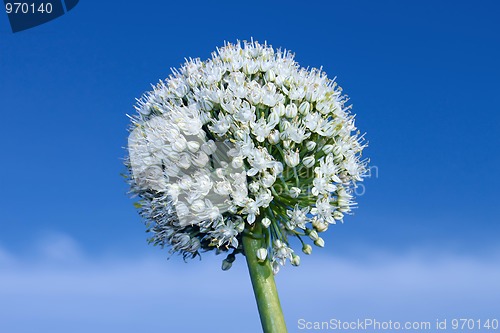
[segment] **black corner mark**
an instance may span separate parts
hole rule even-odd
[[[48,22],[65,14],[65,10],[61,0],[4,0],[5,10],[8,16],[10,22],[11,28],[14,33],[35,27]],[[79,0],[64,0],[64,4],[66,8],[66,12],[71,10],[78,4]]]
[[[72,9],[78,4],[79,0],[65,0],[66,10],[69,11]]]

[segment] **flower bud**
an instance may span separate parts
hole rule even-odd
[[[285,152],[285,161],[288,166],[293,167],[297,166],[299,164],[300,160],[299,153],[297,149],[294,153],[294,151],[289,150]]]
[[[243,71],[248,75],[252,75],[258,72],[259,68],[259,64],[255,61],[246,61],[243,66]]]
[[[307,235],[309,236],[311,240],[315,241],[319,238],[318,233],[314,230],[310,230],[309,234]]]
[[[266,228],[268,228],[271,224],[271,220],[269,218],[265,217],[261,220],[262,225]]]
[[[288,118],[294,118],[297,114],[297,106],[295,104],[291,103],[286,106],[285,112],[285,116]]]
[[[272,69],[268,70],[265,74],[265,78],[267,80],[265,81],[272,82],[276,79],[276,76],[273,70],[274,69]]]
[[[313,226],[317,232],[323,232],[327,230],[328,228],[328,223],[320,221],[321,220],[315,219],[312,224],[313,224]]]
[[[263,185],[268,188],[272,186],[276,180],[276,177],[268,173],[266,173],[261,179]]]
[[[324,241],[320,236],[318,239],[314,241],[314,244],[319,247],[324,247],[325,242]]]
[[[310,105],[306,100],[299,105],[298,111],[302,114],[306,114],[309,113],[310,109]]]
[[[336,220],[342,220],[344,216],[345,215],[341,212],[337,210],[333,212],[333,218]]]
[[[280,117],[283,117],[285,114],[285,109],[286,109],[283,103],[280,103],[271,109],[272,111],[277,113]]]
[[[194,153],[199,150],[200,146],[200,143],[196,141],[190,141],[187,143],[187,147],[190,152]]]
[[[308,156],[303,159],[303,163],[307,168],[311,168],[315,164],[316,160],[315,160],[314,156]]]
[[[180,135],[175,141],[171,143],[172,145],[172,149],[177,152],[181,152],[185,150],[187,146],[187,142],[184,136]]]
[[[209,158],[207,154],[206,154],[202,151],[201,151],[197,154],[196,158],[193,158],[192,161],[194,165],[199,167],[202,168],[209,162]]]
[[[304,244],[302,248],[303,253],[307,254],[305,255],[310,255],[312,252],[312,246],[308,244]]]
[[[232,266],[232,262],[230,262],[226,259],[225,258],[222,262],[222,270],[225,271],[229,270]]]
[[[276,111],[272,111],[268,117],[267,123],[269,124],[266,124],[272,128],[278,124],[279,122],[280,116]]]
[[[278,175],[282,173],[283,171],[283,164],[281,162],[277,161],[274,164],[274,166],[272,168],[275,174]]]
[[[284,75],[276,75],[275,79],[275,83],[279,86],[283,88],[284,82]]]
[[[300,264],[300,257],[298,255],[294,254],[292,254],[291,264],[294,266],[299,266]]]
[[[315,144],[317,143],[313,141],[309,141],[306,143],[306,147],[308,151],[311,151],[315,149],[317,144]]]
[[[243,231],[245,227],[245,224],[242,219],[241,222],[236,224],[235,225],[235,230],[239,233],[243,232]]]
[[[325,145],[322,150],[323,150],[324,153],[327,154],[331,153],[333,150],[334,146],[330,144],[326,145]]]
[[[256,252],[256,256],[257,256],[259,262],[264,262],[266,260],[267,256],[267,249],[263,248],[259,248]]]
[[[232,253],[228,255],[227,258],[222,261],[222,270],[226,271],[230,269],[232,267],[232,263],[234,262],[236,258],[234,254]]]
[[[279,143],[280,139],[280,132],[278,130],[274,129],[272,129],[268,137],[268,141],[273,145]]]

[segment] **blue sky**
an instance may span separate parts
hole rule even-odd
[[[305,259],[300,269],[287,268],[278,280],[291,333],[297,331],[295,323],[300,316],[319,319],[338,314],[347,317],[375,315],[387,318],[404,317],[410,320],[459,315],[499,317],[500,288],[492,277],[500,277],[500,210],[498,188],[500,107],[498,101],[500,70],[500,5],[494,1],[471,2],[467,1],[417,2],[379,1],[282,2],[256,1],[249,3],[191,1],[188,5],[161,1],[109,3],[82,1],[71,12],[49,23],[12,35],[6,15],[0,14],[0,90],[2,129],[0,133],[0,211],[0,332],[12,333],[49,331],[66,332],[77,323],[80,330],[138,332],[141,327],[162,328],[166,320],[185,332],[198,332],[201,324],[190,321],[193,311],[203,311],[202,320],[220,320],[221,312],[228,311],[228,325],[244,321],[250,332],[258,331],[257,315],[242,259],[231,272],[219,272],[220,259],[207,254],[202,261],[185,264],[177,256],[166,262],[167,253],[146,245],[144,228],[126,193],[127,187],[120,176],[127,136],[127,113],[133,113],[133,100],[189,57],[205,58],[225,41],[252,38],[294,51],[301,66],[322,67],[351,97],[359,128],[366,132],[370,145],[366,152],[378,172],[365,181],[366,191],[359,199],[359,208],[345,223],[329,229],[326,248]],[[221,309],[199,310],[211,298],[219,300]],[[240,311],[231,308],[232,291],[244,301]],[[27,308],[32,321],[19,323]],[[301,283],[304,279],[316,294],[310,294]]]

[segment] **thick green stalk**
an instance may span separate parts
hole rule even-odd
[[[259,220],[257,220],[254,226],[251,230],[251,234],[243,234],[243,246],[246,258],[254,292],[264,333],[286,333],[287,331],[277,291],[271,266],[267,258],[263,263],[259,262],[256,256],[256,251],[262,247],[262,228]]]

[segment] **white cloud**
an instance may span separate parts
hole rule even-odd
[[[82,252],[77,242],[72,238],[65,234],[55,232],[51,232],[40,238],[36,245],[36,253],[38,254],[39,258],[45,261],[56,262],[73,262],[82,258]]]
[[[18,333],[141,332],[151,330],[170,332],[229,332],[248,333],[260,331],[258,316],[244,260],[241,256],[229,272],[220,271],[220,257],[205,255],[202,261],[195,260],[186,264],[176,258],[170,261],[154,255],[143,259],[110,258],[97,260],[82,256],[75,241],[63,235],[54,238],[52,243],[46,239],[40,243],[45,245],[44,255],[35,261],[0,253],[0,332]],[[382,254],[363,259],[320,256],[303,257],[303,267],[295,268],[288,266],[279,274],[277,281],[290,332],[298,332],[297,320],[323,321],[335,318],[343,320],[368,317],[383,320],[434,320],[456,316],[470,316],[480,318],[498,315],[498,301],[500,297],[500,255],[487,258],[467,257],[456,254],[429,255],[425,250],[411,254],[390,255]],[[60,250],[69,253],[61,261]],[[1,260],[3,254],[12,260]]]

